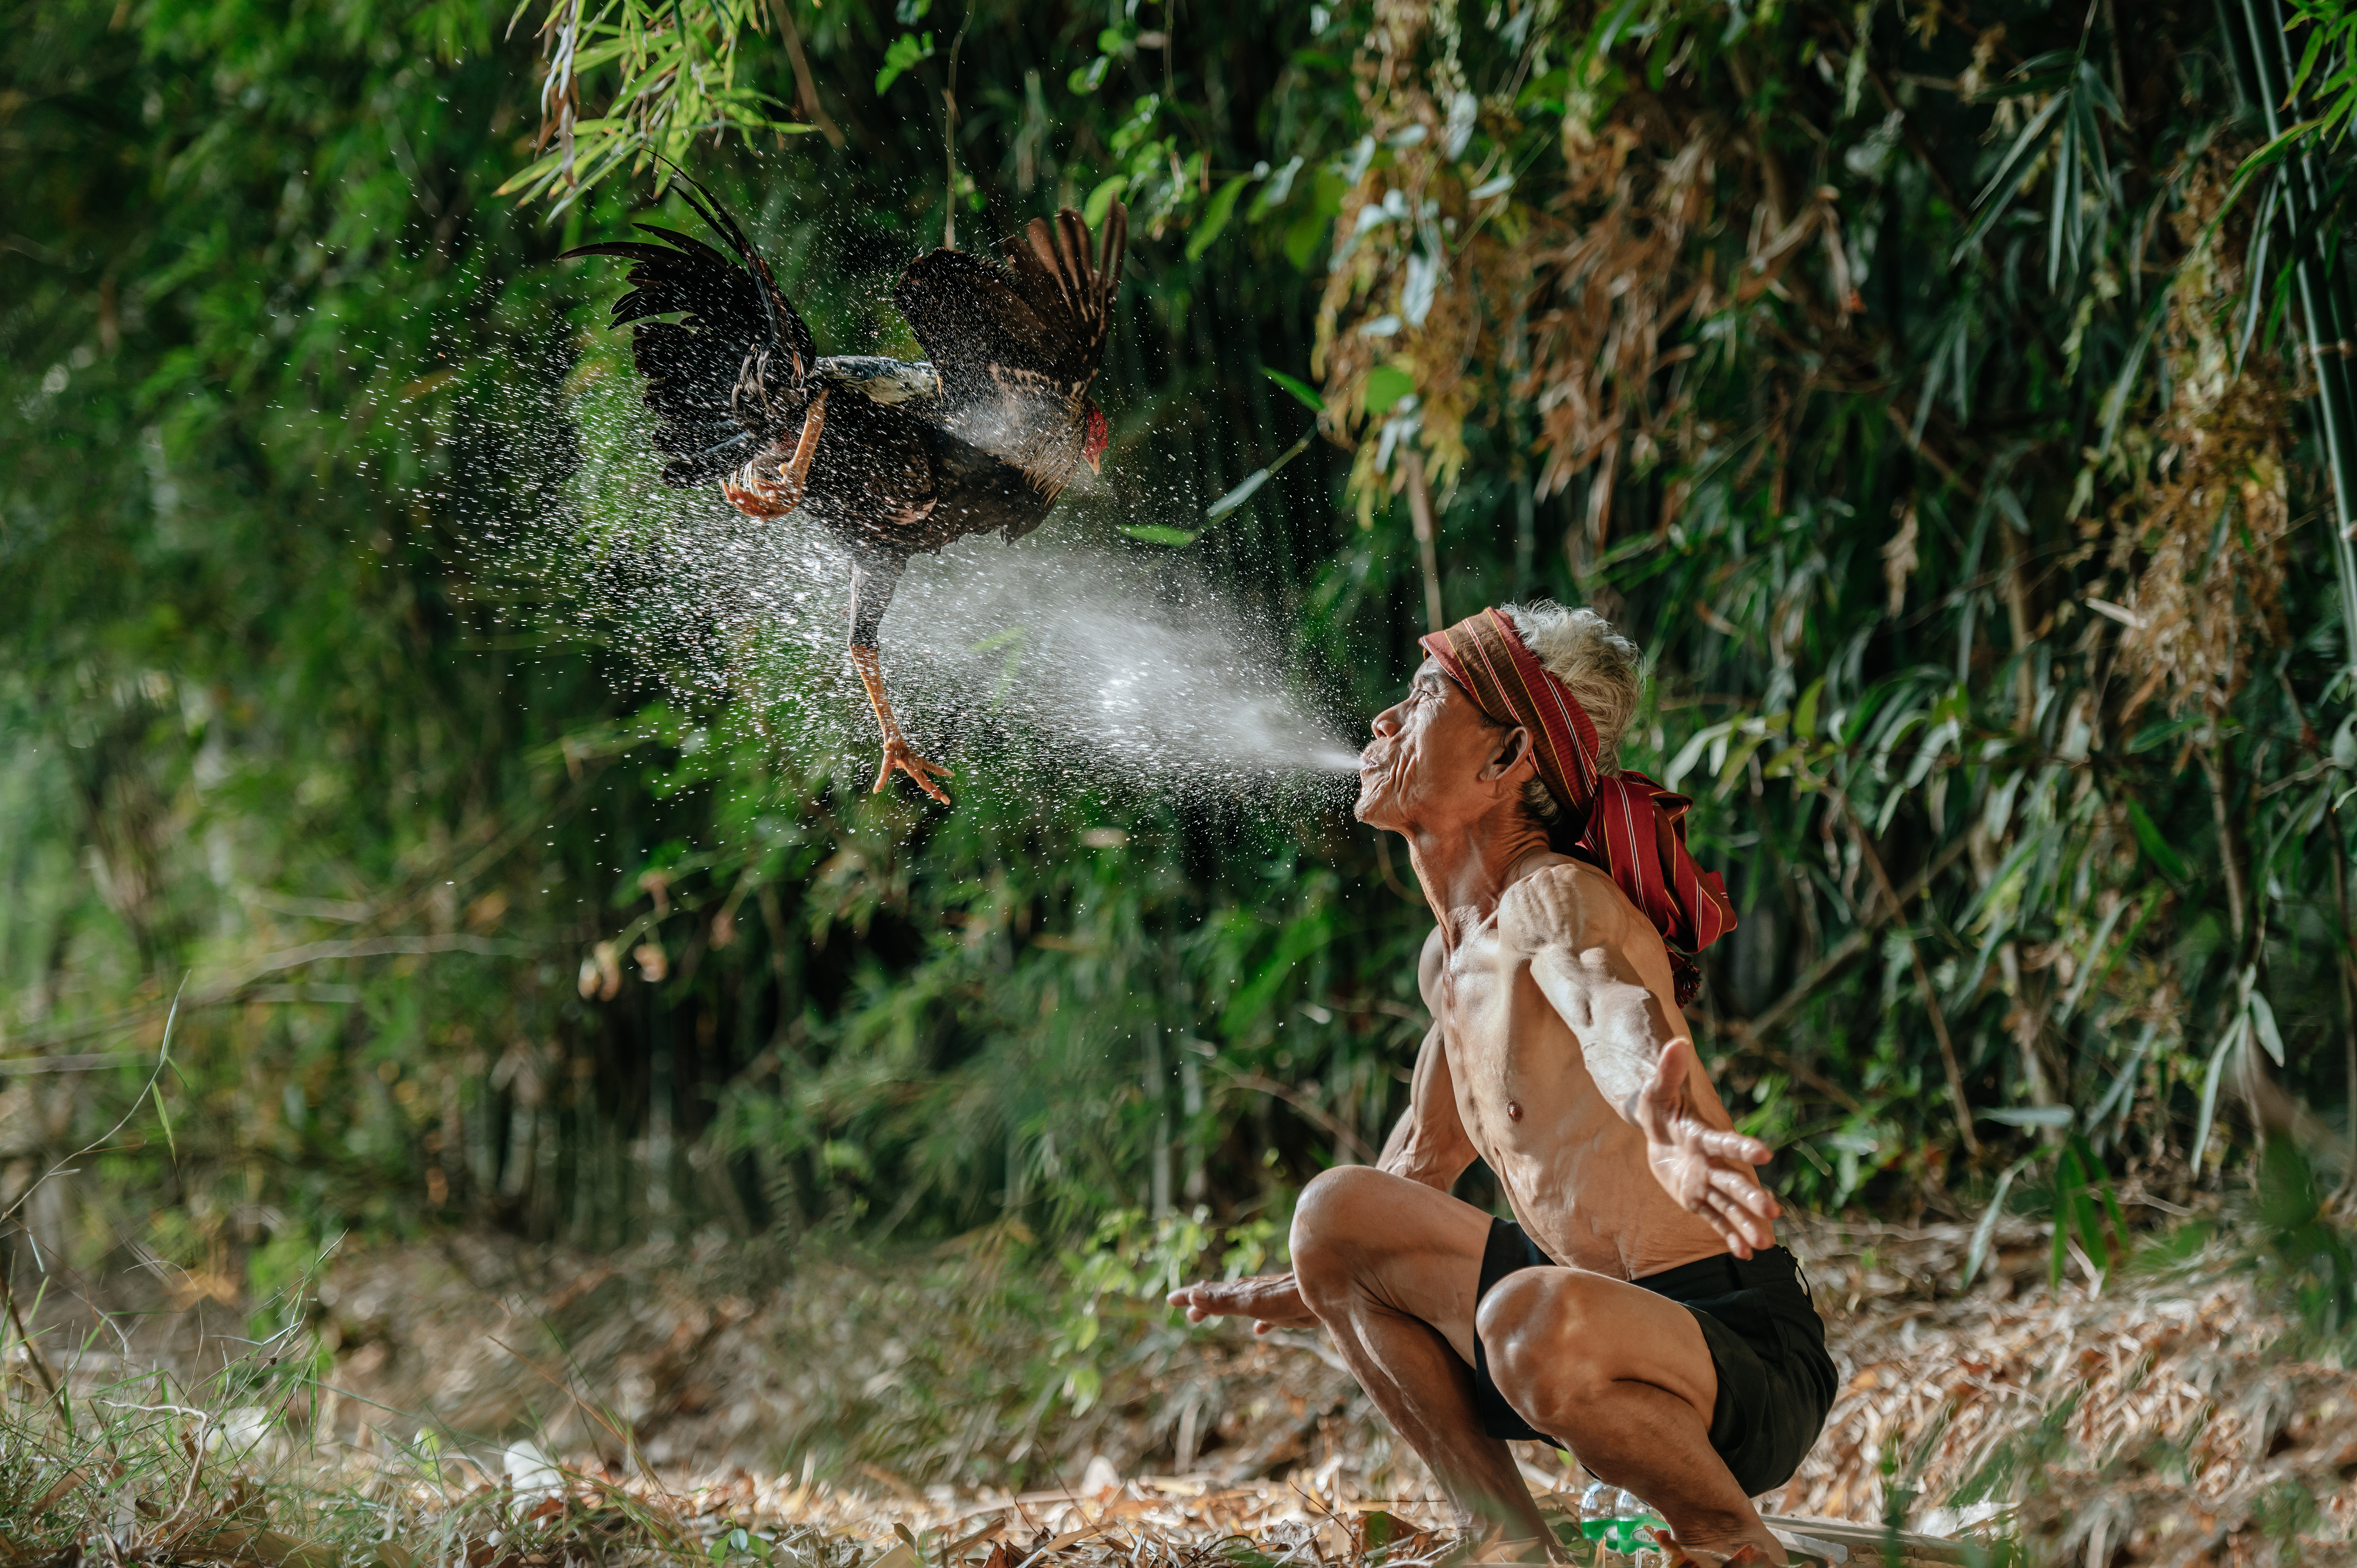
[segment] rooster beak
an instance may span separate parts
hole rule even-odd
[[[1086,460],[1093,475],[1102,475],[1102,453],[1091,453],[1086,455]]]

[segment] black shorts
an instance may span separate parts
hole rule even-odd
[[[1788,1481],[1816,1439],[1835,1396],[1839,1376],[1825,1348],[1824,1328],[1792,1253],[1779,1246],[1745,1262],[1725,1253],[1630,1282],[1683,1305],[1695,1314],[1717,1372],[1717,1391],[1708,1439],[1747,1496],[1757,1497]],[[1505,1276],[1523,1268],[1555,1266],[1512,1221],[1494,1219],[1480,1273],[1477,1304]],[[1565,1444],[1531,1427],[1511,1406],[1492,1380],[1478,1336],[1475,1351],[1475,1399],[1485,1430],[1491,1437]]]

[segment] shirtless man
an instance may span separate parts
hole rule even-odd
[[[1545,1528],[1502,1439],[1543,1437],[1570,1446],[1588,1471],[1651,1503],[1693,1563],[1783,1563],[1787,1557],[1749,1499],[1787,1480],[1815,1438],[1836,1388],[1821,1326],[1792,1254],[1774,1243],[1779,1206],[1753,1174],[1771,1150],[1736,1132],[1700,1063],[1679,1009],[1696,982],[1689,954],[1734,924],[1716,876],[1699,873],[1684,851],[1682,800],[1610,766],[1637,696],[1637,651],[1591,612],[1544,605],[1488,611],[1432,638],[1405,700],[1374,718],[1356,812],[1368,825],[1402,833],[1437,924],[1421,956],[1419,985],[1435,1019],[1415,1062],[1410,1104],[1374,1167],[1337,1167],[1308,1184],[1292,1222],[1292,1274],[1192,1285],[1171,1294],[1191,1320],[1235,1315],[1269,1327],[1323,1326],[1374,1403],[1423,1457],[1461,1513],[1505,1524],[1509,1537],[1545,1539]],[[1478,1155],[1494,1173],[1516,1221],[1497,1220],[1448,1193]]]

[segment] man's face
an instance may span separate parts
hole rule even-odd
[[[1516,738],[1521,732],[1492,724],[1464,690],[1444,673],[1437,660],[1428,658],[1415,673],[1405,698],[1372,719],[1372,738],[1361,754],[1356,816],[1372,826],[1404,831],[1410,825],[1437,826],[1447,820],[1478,817],[1494,807],[1501,795],[1518,789],[1532,768],[1527,744]]]

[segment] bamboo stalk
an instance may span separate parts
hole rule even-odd
[[[832,146],[839,151],[846,145],[845,134],[825,111],[821,102],[800,34],[791,16],[790,0],[770,0],[770,8],[779,27],[796,83],[798,110],[809,123],[815,125]]]
[[[971,18],[970,4],[948,52],[945,84],[942,94],[944,104],[944,146],[947,185],[946,188],[943,249],[956,250],[955,227],[955,208],[959,198],[955,150],[955,132],[959,118],[956,92],[957,68],[959,57]]]
[[[1856,926],[1784,993],[1751,1020],[1732,1026],[1754,1040],[1763,1037],[1779,1028],[1819,984],[1864,950],[1870,936],[1899,913],[1899,908],[1887,903],[1879,913],[1871,915]],[[1898,907],[1910,902],[1965,852],[1966,841],[1960,838],[1950,845],[1899,891]]]
[[[1898,891],[1895,900],[1888,900],[1855,926],[1784,993],[1749,1020],[1719,1019],[1694,1008],[1686,1009],[1704,1017],[1716,1031],[1728,1035],[1739,1046],[1792,1072],[1851,1110],[1860,1109],[1856,1095],[1770,1046],[1770,1039],[1828,978],[1865,950],[1872,935],[1928,887],[1931,882],[1963,855],[1969,841],[1959,837]]]
[[[1142,1054],[1141,1072],[1143,1091],[1148,1103],[1155,1108],[1149,1170],[1150,1213],[1157,1220],[1170,1212],[1173,1172],[1171,1120],[1168,1107],[1168,1091],[1162,1055],[1160,1031],[1150,1014],[1141,1032]]]
[[[1982,1153],[1952,1035],[1934,984],[1912,933],[1907,935],[1908,952],[1919,996],[1925,1007],[1941,1053],[1944,1075],[1964,1144],[1969,1155],[1976,1160]],[[1871,839],[1846,793],[1835,789],[1833,792],[1862,856],[1894,920],[1900,918],[1901,900]]]
[[[2339,811],[2328,803],[2324,824],[2329,839],[2329,854],[2340,926],[2335,957],[2344,1016],[2344,1058],[2348,1107],[2348,1130],[2352,1145],[2357,1145],[2357,931],[2352,931],[2351,903]],[[2357,1159],[2353,1159],[2344,1176],[2341,1191],[2344,1197],[2357,1192]]]

